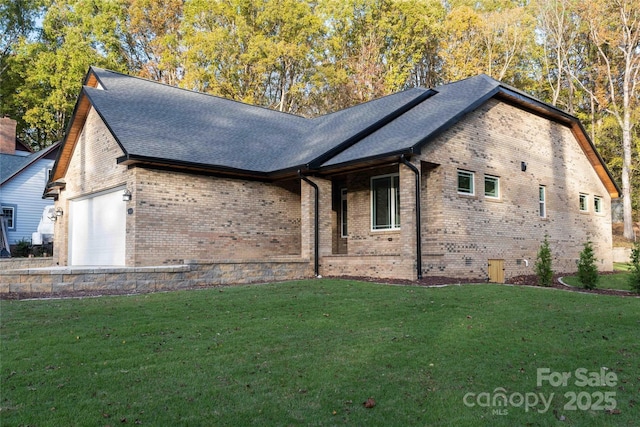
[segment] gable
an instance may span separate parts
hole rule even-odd
[[[0,154],[0,185],[3,185],[23,173],[29,173],[29,167],[35,163],[44,159],[51,160],[56,157],[61,145],[60,143],[56,143],[48,147],[25,157],[20,155],[14,155]]]

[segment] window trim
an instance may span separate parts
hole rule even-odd
[[[600,214],[604,213],[603,212],[603,198],[600,196],[595,196],[593,197],[594,203],[594,212]]]
[[[589,205],[588,194],[583,193],[579,193],[579,210],[584,213],[589,212]]]
[[[400,190],[399,173],[391,173],[382,175],[372,176],[370,179],[370,228],[372,232],[387,231],[399,231],[401,226],[400,213],[399,196]],[[389,190],[389,214],[390,216],[389,227],[380,228],[376,228],[375,223],[376,215],[375,202],[374,181],[387,178],[391,178],[391,184]],[[397,187],[394,185],[395,177],[397,180]],[[398,217],[396,223],[396,216]]]
[[[457,169],[457,194],[461,195],[470,196],[475,196],[475,173],[471,171],[461,169]],[[460,179],[461,175],[467,175],[470,179],[470,192],[465,191],[461,191],[460,184]]]
[[[3,204],[0,208],[0,213],[4,214],[4,210],[6,209],[10,209],[11,210],[10,223],[11,225],[7,224],[7,231],[16,231],[16,227],[17,205],[11,204]]]
[[[484,183],[485,187],[484,192],[485,197],[493,200],[497,200],[501,198],[500,183],[500,178],[496,176],[492,175],[489,175],[485,174],[484,177]],[[487,180],[494,180],[495,182],[496,195],[493,195],[487,194],[486,186]]]
[[[547,205],[546,194],[546,186],[542,185],[539,185],[539,215],[541,219],[547,218],[547,209],[546,203]]]
[[[341,198],[340,205],[340,234],[341,238],[348,238],[347,213],[347,188],[341,188],[340,191]]]

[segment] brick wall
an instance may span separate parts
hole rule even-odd
[[[452,276],[482,281],[487,280],[487,259],[504,259],[506,277],[533,273],[533,265],[543,237],[548,234],[554,256],[554,269],[559,272],[575,272],[578,255],[587,239],[593,240],[601,271],[612,269],[610,198],[569,129],[493,99],[427,145],[412,161],[421,171],[421,207],[422,267],[425,275]],[[140,266],[181,263],[189,259],[204,261],[255,260],[293,256],[312,261],[314,248],[314,191],[312,186],[297,179],[279,183],[267,183],[117,165],[115,159],[122,154],[99,117],[91,111],[66,175],[67,185],[56,204],[67,209],[69,199],[121,185],[131,189],[133,214],[127,217],[127,266]],[[320,188],[320,274],[325,275],[360,275],[416,279],[415,192],[415,174],[405,165],[398,163],[385,167],[367,169],[331,179],[310,177]],[[400,174],[401,230],[371,231],[371,177],[393,173]],[[349,237],[338,243],[336,203],[332,199],[337,187],[347,186]],[[457,169],[475,172],[475,191],[472,197],[457,194]],[[66,264],[66,220],[56,223],[56,252],[61,266]],[[501,197],[495,201],[484,196],[484,175],[500,178]],[[538,194],[539,185],[545,186],[547,193],[547,218],[540,218]],[[578,207],[580,193],[588,194],[589,212],[581,213]],[[603,213],[596,214],[593,210],[593,196],[602,196]],[[521,171],[521,162],[527,162],[527,171]]]
[[[425,276],[448,276],[480,281],[488,280],[488,259],[504,260],[505,278],[523,274],[534,274],[534,263],[543,237],[548,234],[553,256],[553,267],[556,272],[574,272],[579,254],[588,238],[593,241],[600,270],[612,270],[611,244],[610,197],[569,129],[493,99],[426,146],[412,161],[421,171],[421,207],[422,271]],[[356,275],[415,279],[415,176],[406,165],[398,164],[393,166],[356,172],[335,180],[345,182],[348,189],[348,221],[349,233],[346,255],[335,252],[323,258],[323,275]],[[396,231],[371,231],[370,177],[390,173],[400,173],[401,229]],[[459,195],[457,189],[457,169],[474,172],[475,192],[473,196]],[[484,196],[484,175],[499,177],[501,196],[495,200]],[[546,187],[546,218],[540,218],[538,192],[540,184]],[[579,210],[579,193],[588,194],[589,211],[584,213]],[[594,213],[593,196],[602,196],[603,213]],[[527,162],[527,171],[521,171],[521,162]]]
[[[124,154],[98,115],[91,109],[74,152],[65,178],[67,183],[56,204],[68,212],[70,199],[90,195],[106,189],[126,186],[132,193],[132,200],[127,204],[134,211],[127,216],[126,266],[144,266],[182,263],[186,259],[205,261],[253,260],[295,255],[301,256],[301,225],[300,181],[296,180],[272,184],[259,182],[131,167],[117,164],[116,159]],[[60,265],[68,265],[68,215],[56,224],[56,258]]]
[[[543,237],[548,234],[553,257],[554,270],[558,272],[573,272],[584,243],[589,239],[594,242],[599,269],[612,270],[610,197],[569,129],[501,102],[492,100],[471,114],[460,123],[426,146],[420,158],[428,167],[423,166],[422,182],[423,200],[423,267],[426,274],[464,277],[482,280],[487,279],[487,259],[504,259],[506,278],[521,274],[534,274],[533,265]],[[457,193],[457,169],[472,171],[475,175],[475,196],[464,196]],[[484,175],[499,176],[501,197],[496,201],[484,196]],[[547,218],[540,218],[538,192],[539,185],[545,186],[547,199]],[[588,194],[588,212],[582,213],[579,209],[579,193]],[[602,196],[603,213],[594,213],[593,196]],[[526,172],[521,170],[521,162],[527,162]]]
[[[326,232],[334,238],[332,255],[325,253],[322,259],[321,274],[333,276],[362,276],[388,278],[415,279],[417,275],[416,268],[415,221],[415,174],[405,165],[396,165],[358,171],[336,181],[338,187],[347,186],[348,236],[346,245],[334,241],[339,238],[335,223],[332,229],[327,226]],[[391,174],[399,174],[401,205],[400,209],[401,225],[400,230],[372,230],[371,221],[371,178]],[[325,214],[337,223],[339,216],[339,206],[334,203],[336,211]]]
[[[184,259],[211,260],[222,260],[263,259],[281,256],[301,255],[300,180],[272,184],[268,183],[147,169],[138,167],[135,171],[135,189],[133,193],[134,216],[135,222],[132,226],[135,250],[133,265],[139,266],[181,263]]]

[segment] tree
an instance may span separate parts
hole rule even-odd
[[[435,0],[383,0],[374,2],[363,0],[325,0],[319,2],[318,11],[321,21],[325,23],[325,48],[321,52],[317,79],[322,82],[318,98],[324,98],[325,105],[324,112],[347,107],[416,85],[435,85],[441,81],[439,75],[441,61],[437,53],[438,42],[442,27],[440,23],[444,18],[445,10],[440,2]]]
[[[585,289],[596,289],[599,278],[595,255],[591,241],[587,241],[584,245],[584,247],[580,254],[578,265],[577,277]]]
[[[126,0],[127,11],[122,18],[125,29],[122,35],[122,45],[128,60],[128,69],[139,73],[140,76],[171,85],[177,86],[182,78],[182,59],[181,55],[182,41],[182,33],[180,29],[183,17],[183,6],[184,0]]]
[[[3,74],[8,69],[8,57],[15,54],[15,50],[21,40],[27,38],[35,28],[35,20],[40,11],[40,0],[0,0],[0,83],[2,83]]]
[[[44,17],[42,30],[38,40],[32,41],[23,40],[17,49],[15,61],[20,64],[21,76],[24,80],[20,90],[11,96],[11,102],[21,106],[23,119],[26,125],[20,135],[37,150],[61,139],[71,114],[81,87],[83,77],[91,65],[102,66],[117,70],[123,70],[118,31],[118,24],[122,7],[121,3],[107,0],[75,1],[50,2]]]
[[[573,102],[574,87],[568,71],[570,51],[577,44],[578,32],[573,6],[570,0],[541,0],[538,4],[538,14],[540,43],[543,50],[541,60],[544,77],[551,91],[549,98],[552,105],[560,105],[564,100],[564,105],[570,113],[574,113]],[[565,91],[565,98],[560,97]]]
[[[640,294],[640,242],[636,242],[632,250],[631,257],[631,274],[629,278],[629,284],[632,290]]]
[[[296,112],[302,109],[313,69],[317,46],[322,34],[322,24],[313,12],[315,7],[313,2],[291,0],[251,1],[242,0],[216,1],[194,0],[185,5],[182,29],[184,33],[185,53],[183,86],[245,102],[262,105],[283,111]]]
[[[23,118],[24,110],[20,102],[15,99],[15,94],[20,91],[24,83],[22,62],[17,57],[17,52],[20,46],[37,35],[36,26],[36,18],[41,12],[41,0],[0,0],[0,117],[6,115],[18,121],[18,132],[22,131],[26,126]]]
[[[547,235],[546,234],[538,252],[534,268],[540,285],[547,287],[552,286],[553,280],[552,257]]]
[[[632,135],[634,124],[632,113],[639,103],[638,88],[640,81],[640,11],[635,0],[592,0],[588,7],[582,8],[583,19],[589,24],[589,35],[597,51],[600,63],[597,69],[599,75],[603,79],[595,89],[589,89],[582,83],[582,87],[589,91],[593,99],[615,118],[622,131],[622,167],[621,174],[624,224],[624,236],[630,240],[634,239],[631,196],[632,192],[631,182],[632,166]]]

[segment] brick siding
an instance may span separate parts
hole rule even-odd
[[[612,269],[610,198],[569,128],[492,99],[425,146],[411,161],[420,170],[421,204],[422,271],[425,275],[450,276],[485,282],[488,259],[504,259],[505,277],[533,273],[533,265],[543,237],[548,234],[556,272],[573,272],[584,243],[591,238],[601,271]],[[132,214],[127,216],[127,265],[132,267],[181,263],[188,258],[203,262],[266,260],[292,256],[312,264],[314,251],[314,187],[296,178],[289,181],[270,183],[119,165],[114,160],[123,153],[93,110],[89,115],[66,175],[67,186],[56,205],[68,208],[68,199],[123,185],[132,190]],[[416,279],[415,174],[400,162],[383,167],[366,169],[333,177],[309,177],[320,189],[320,274],[325,275],[355,275]],[[399,173],[401,230],[371,231],[371,177]],[[348,239],[341,239],[338,226],[340,202],[335,201],[341,187],[347,187],[348,213]],[[457,169],[475,172],[475,195],[467,196],[457,194]],[[66,265],[67,220],[56,223],[56,256],[61,265]],[[501,198],[493,200],[484,196],[484,175],[499,177]],[[547,188],[547,218],[539,218],[538,186]],[[588,194],[589,212],[579,212],[579,193]],[[593,196],[602,197],[603,213],[596,214],[593,210]],[[527,162],[527,171],[521,171],[521,162]]]
[[[300,255],[301,250],[300,209],[300,184],[298,180],[272,184],[260,182],[137,168],[135,172],[136,185],[133,194],[135,214],[135,243],[134,265],[152,265],[181,263],[184,259],[219,260],[265,259],[280,256]]]
[[[124,154],[100,118],[92,108],[81,134],[65,177],[67,185],[56,204],[68,212],[70,199],[87,196],[106,189],[126,186],[132,193],[132,199],[127,205],[133,210],[131,215],[127,215],[126,266],[142,266],[180,264],[186,259],[205,261],[264,259],[282,256],[299,256],[301,252],[300,183],[298,179],[274,184],[269,183],[149,169],[119,165],[115,160]],[[60,265],[68,265],[67,242],[68,218],[56,224],[56,257]]]
[[[612,270],[610,196],[585,156],[569,128],[528,113],[502,102],[491,100],[426,147],[420,157],[422,161],[441,165],[428,168],[422,178],[423,198],[424,268],[426,274],[466,277],[481,280],[487,279],[487,259],[504,259],[505,277],[533,273],[533,266],[542,240],[548,235],[553,258],[553,269],[558,272],[574,272],[579,254],[588,238],[594,243],[599,269]],[[475,196],[466,196],[457,194],[457,169],[475,172]],[[484,175],[499,176],[501,197],[495,200],[484,196]],[[546,218],[539,217],[539,185],[546,187]],[[579,193],[589,194],[588,213],[580,213],[579,206]],[[593,195],[602,197],[603,213],[593,213]],[[521,162],[526,162],[526,171],[521,171]]]
[[[488,259],[504,260],[505,278],[526,274],[534,274],[534,263],[543,238],[548,235],[553,257],[553,267],[556,272],[574,272],[579,254],[588,238],[593,242],[599,270],[612,270],[610,197],[577,142],[569,128],[526,112],[502,102],[491,100],[430,143],[412,161],[421,170],[421,205],[422,271],[425,276],[447,276],[479,281],[488,281]],[[356,275],[415,279],[415,244],[414,175],[405,165],[399,165],[357,172],[335,180],[345,182],[348,190],[348,222],[349,234],[346,254],[335,253],[323,259],[323,275]],[[370,177],[389,173],[400,173],[401,209],[401,231],[371,231]],[[475,192],[473,196],[459,195],[457,191],[457,169],[474,172]],[[484,175],[498,177],[500,181],[500,199],[484,197]],[[540,218],[538,191],[540,184],[546,187],[546,218]],[[588,194],[589,212],[579,212],[579,193]],[[603,213],[594,213],[593,196],[602,197]],[[521,162],[527,162],[526,172],[521,170]],[[339,218],[339,212],[334,212],[332,217]]]

